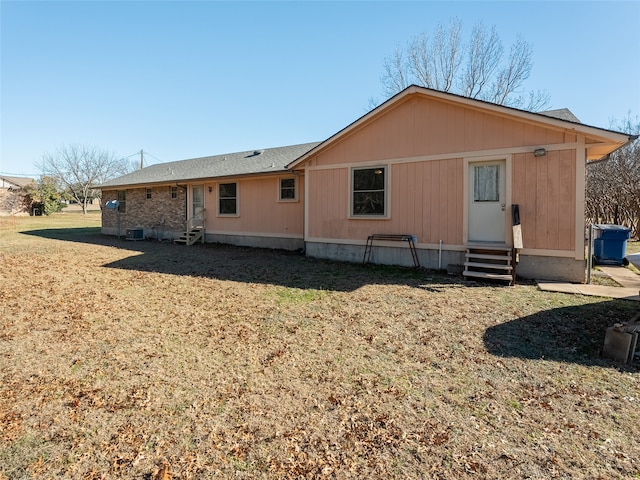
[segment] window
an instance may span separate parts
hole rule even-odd
[[[482,166],[474,166],[474,202],[497,202],[500,200],[499,195],[499,179],[500,165],[486,165]]]
[[[198,186],[192,186],[192,214],[194,218],[199,217],[204,210],[204,186],[200,185]]]
[[[224,184],[219,184],[219,215],[237,215],[237,183],[226,183]]]
[[[172,186],[170,189],[172,199],[176,199],[178,195],[177,196],[177,191],[178,187]]]
[[[152,197],[152,189],[150,188],[146,188],[146,197],[147,199],[151,199]]]
[[[282,201],[292,200],[296,200],[295,178],[280,178],[280,187],[279,200]]]
[[[352,169],[352,216],[386,216],[386,167],[377,167],[373,168]]]
[[[118,207],[118,211],[121,213],[126,213],[126,190],[118,190],[117,193],[117,199],[119,203]]]

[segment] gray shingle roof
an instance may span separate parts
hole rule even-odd
[[[30,184],[35,183],[35,181],[31,178],[22,177],[6,176],[0,176],[0,179],[4,181],[3,183],[8,183],[18,187],[23,188]]]
[[[298,145],[240,152],[171,162],[152,165],[136,171],[108,181],[97,187],[102,188],[128,186],[144,184],[173,183],[186,181],[264,173],[276,173],[286,171],[286,166],[320,143],[314,142]]]
[[[548,110],[550,111],[537,112],[542,115],[559,119],[576,123],[581,123],[579,119],[567,108],[560,108],[562,109]]]

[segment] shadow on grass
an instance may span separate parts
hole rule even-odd
[[[178,245],[171,242],[147,240],[141,241],[130,241],[112,236],[102,235],[99,228],[44,229],[21,232],[25,234],[44,238],[119,248],[129,253],[121,259],[104,265],[103,267],[186,276],[212,278],[231,281],[277,285],[292,288],[341,291],[352,291],[365,285],[378,284],[390,284],[417,285],[425,279],[425,271],[411,268],[338,262],[311,258],[299,253],[282,250],[235,246],[215,243],[197,244],[190,246]]]
[[[49,239],[94,244],[101,244],[96,237],[101,236],[101,227],[74,227],[72,228],[61,228],[43,229],[19,232],[22,234],[36,236]]]
[[[450,290],[452,286],[468,288],[485,287],[490,284],[467,282],[461,277],[444,275],[438,272],[377,265],[367,265],[321,260],[286,251],[215,244],[198,244],[188,247],[167,242],[147,241],[130,241],[100,234],[100,227],[32,230],[22,233],[46,238],[122,249],[122,258],[102,266],[108,268],[186,276],[210,278],[226,281],[266,284],[294,288],[349,292],[366,285],[405,285],[426,290],[435,294]],[[615,323],[628,320],[637,313],[638,303],[621,300],[612,300],[575,306],[552,308],[490,327],[485,331],[483,338],[486,349],[496,356],[529,359],[543,359],[589,365],[611,366],[616,364],[600,358],[599,354],[603,344],[605,329]],[[619,367],[638,372],[638,365]]]
[[[638,303],[622,300],[610,300],[582,305],[556,308],[543,311],[488,328],[483,337],[485,346],[490,353],[502,357],[513,357],[536,360],[540,359],[589,365],[609,366],[614,365],[625,370],[637,372],[640,368],[637,364],[623,365],[601,358],[600,354],[602,349],[606,329],[616,323],[620,323],[630,320],[638,311]]]

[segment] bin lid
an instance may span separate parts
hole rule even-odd
[[[621,225],[605,224],[594,224],[594,227],[600,229],[600,230],[611,231],[630,231],[630,229],[626,227]]]

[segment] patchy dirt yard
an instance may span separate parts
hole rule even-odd
[[[540,292],[534,285],[505,286],[470,282],[433,272],[324,262],[282,252],[213,245],[186,247],[166,243],[126,241],[99,235],[98,216],[67,215],[46,219],[21,219],[16,227],[0,229],[0,478],[142,479],[263,478],[513,478],[640,478],[640,372],[637,366],[623,366],[598,358],[606,327],[634,315],[637,303]]]

